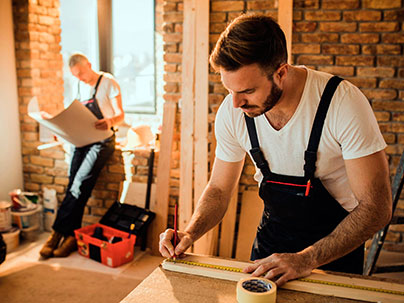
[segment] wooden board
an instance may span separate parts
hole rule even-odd
[[[128,181],[124,181],[120,183],[120,189],[119,202],[140,207],[145,209],[146,197],[147,187],[147,183],[132,182]],[[150,204],[155,203],[156,191],[156,184],[152,184],[151,189]]]
[[[232,253],[234,241],[234,236],[236,220],[237,210],[238,194],[238,190],[236,190],[231,199],[228,208],[224,217],[221,223],[220,245],[219,248],[219,256],[223,257],[228,258],[232,257]]]
[[[196,0],[195,19],[196,26],[195,57],[195,80],[195,104],[194,160],[194,209],[206,186],[208,181],[208,105],[209,85],[208,81],[209,67],[209,4],[209,0]],[[214,228],[199,239],[194,245],[194,252],[197,253],[210,255],[214,254],[215,243],[217,240],[217,234]]]
[[[236,250],[236,259],[245,261],[250,260],[250,257],[252,245],[255,238],[257,227],[260,221],[264,207],[263,201],[261,199],[258,194],[258,191],[245,191],[242,195],[241,208],[240,213],[238,233],[237,239]]]
[[[183,231],[188,224],[192,215],[193,209],[193,159],[194,147],[193,143],[194,129],[194,109],[195,69],[195,10],[196,0],[184,0],[183,42],[182,65],[182,85],[181,108],[181,136],[180,159],[180,177],[179,200],[179,209],[178,228]]]
[[[197,303],[232,303],[236,302],[236,281],[221,280],[189,274],[181,273],[165,270],[161,267],[158,267],[140,284],[127,296],[120,303],[136,303],[140,302],[145,303],[165,302],[176,303],[194,302]],[[329,296],[310,293],[285,289],[278,289],[277,294],[277,303],[288,303],[292,302],[297,303],[357,303],[366,301]],[[370,281],[380,281],[380,279],[372,277]]]
[[[291,64],[292,62],[292,39],[293,17],[293,0],[279,0],[278,3],[278,22],[282,30],[284,31],[286,39],[288,55],[288,63]]]
[[[151,201],[150,206],[151,210],[156,214],[156,216],[149,228],[148,235],[148,242],[153,254],[159,254],[159,236],[167,227],[167,222],[169,202],[169,186],[170,178],[171,160],[173,137],[177,104],[173,102],[165,102],[163,113],[163,120],[158,163],[157,170],[156,195],[156,199]]]
[[[281,288],[323,295],[359,300],[363,300],[370,302],[403,303],[404,301],[404,285],[397,283],[381,281],[375,281],[358,275],[354,275],[331,273],[318,270],[314,270],[312,274],[305,279],[315,281],[319,283],[314,283],[298,279],[286,283]],[[213,258],[197,255],[187,255],[183,260],[189,263],[187,264],[176,262],[163,261],[163,268],[168,270],[202,276],[234,281],[239,281],[240,279],[249,277],[251,275],[244,273],[224,270],[225,267],[229,268],[242,269],[248,266],[251,263],[218,258]],[[386,293],[389,291],[395,291],[402,292],[403,294],[399,295],[398,294]],[[380,289],[386,292],[373,291],[369,289]],[[205,266],[197,266],[192,264],[205,264]],[[216,268],[206,266],[207,264],[216,267]]]

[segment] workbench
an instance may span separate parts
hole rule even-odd
[[[140,284],[126,297],[120,303],[211,303],[236,303],[236,282],[210,278],[164,270],[160,265]],[[277,294],[277,303],[293,302],[298,303],[308,302],[313,303],[350,303],[367,302],[362,301],[319,295],[296,291],[282,289],[278,289]],[[380,280],[372,277],[371,280]]]

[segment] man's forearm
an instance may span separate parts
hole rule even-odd
[[[208,185],[198,202],[197,207],[192,217],[190,222],[186,228],[185,232],[189,233],[193,241],[195,241],[212,228],[220,222],[226,212],[230,195],[224,193],[222,190],[211,185]]]
[[[348,215],[335,229],[332,233],[301,252],[304,255],[308,257],[307,261],[311,263],[316,267],[326,264],[343,256],[355,249],[373,235],[377,231],[388,223],[390,219],[389,207],[380,207],[380,205],[385,205],[391,202],[390,201],[376,200],[377,201],[383,201],[383,203],[366,203],[360,202],[359,206]],[[387,198],[390,195],[386,194]]]

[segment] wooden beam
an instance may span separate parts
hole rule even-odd
[[[279,0],[278,3],[278,22],[281,28],[284,32],[286,37],[287,48],[288,54],[288,63],[291,64],[292,62],[292,39],[293,17],[293,0]]]
[[[209,0],[198,0],[196,3],[195,16],[196,30],[195,73],[195,100],[195,111],[194,156],[194,210],[208,182],[208,99],[209,92],[208,88],[209,63],[208,59],[209,55]],[[217,235],[213,229],[199,239],[194,245],[194,253],[211,255],[214,253],[215,243],[217,240]]]
[[[194,111],[195,67],[195,14],[196,0],[184,0],[183,41],[182,66],[182,86],[181,109],[181,123],[180,174],[179,205],[179,213],[178,228],[182,230],[187,226],[192,215],[193,197],[193,157],[194,147],[193,143],[194,129]]]
[[[173,102],[165,102],[163,112],[163,120],[160,145],[160,149],[157,170],[156,193],[156,200],[151,200],[150,209],[157,215],[150,226],[150,230],[148,232],[151,249],[154,255],[159,255],[159,234],[167,228],[167,220],[169,204],[169,190],[170,176],[171,160],[173,137],[177,104]]]

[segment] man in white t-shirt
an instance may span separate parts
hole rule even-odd
[[[75,149],[70,165],[69,180],[65,197],[58,211],[57,216],[53,225],[53,232],[40,251],[40,255],[45,258],[53,257],[67,257],[72,252],[77,249],[76,241],[74,235],[74,230],[80,228],[85,206],[90,196],[100,172],[115,149],[115,134],[111,137],[99,142]],[[123,121],[124,117],[124,112],[122,106],[120,87],[111,74],[99,72],[96,72],[92,69],[91,64],[84,55],[78,53],[71,56],[69,60],[69,66],[73,76],[79,79],[78,88],[78,95],[77,99],[93,113],[98,119],[94,126],[96,129],[103,130],[112,129]],[[91,92],[88,99],[81,100],[80,91],[81,82],[83,82],[85,87],[90,88]]]
[[[217,141],[216,157],[210,180],[187,227],[178,233],[180,241],[175,249],[171,243],[174,232],[171,228],[160,235],[160,253],[166,257],[181,256],[190,245],[218,223],[225,213],[231,196],[236,187],[243,167],[245,154],[249,153],[256,167],[255,178],[260,184],[260,196],[264,202],[265,208],[252,250],[251,259],[256,261],[243,270],[255,276],[263,275],[281,285],[289,280],[308,275],[312,269],[319,267],[330,270],[358,273],[362,273],[363,259],[363,243],[390,220],[392,209],[388,164],[384,150],[386,146],[369,103],[360,91],[350,83],[339,78],[301,66],[287,65],[286,39],[278,24],[269,17],[260,15],[244,15],[235,19],[221,35],[210,58],[210,63],[221,75],[222,83],[230,93],[221,104],[215,120],[215,129]]]

